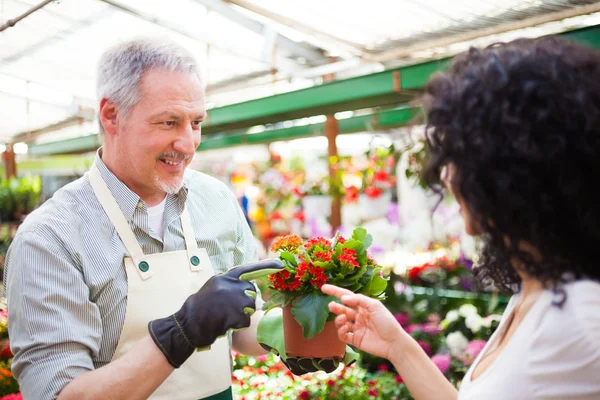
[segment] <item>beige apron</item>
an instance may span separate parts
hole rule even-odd
[[[180,217],[185,238],[186,250],[145,255],[122,212],[95,165],[90,170],[89,178],[95,194],[114,226],[130,256],[124,259],[128,282],[127,306],[125,320],[113,360],[123,355],[139,341],[148,334],[147,325],[150,320],[166,317],[178,311],[188,297],[199,290],[214,273],[209,257],[205,249],[198,248],[186,206]],[[150,398],[160,400],[194,400],[212,397],[220,399],[231,398],[230,390],[231,382],[231,356],[228,337],[219,338],[207,351],[196,352],[159,387]]]

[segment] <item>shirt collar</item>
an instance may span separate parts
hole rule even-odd
[[[136,208],[143,202],[139,196],[128,187],[111,172],[102,160],[102,147],[97,152],[95,160],[95,164],[108,188],[112,194],[123,213],[127,221],[132,221]],[[167,204],[171,203],[175,204],[178,214],[182,212],[188,196],[188,189],[184,180],[183,188],[176,194],[167,196]]]

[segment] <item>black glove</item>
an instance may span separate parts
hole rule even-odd
[[[343,359],[305,358],[300,358],[288,356],[285,352],[285,342],[284,338],[282,313],[280,308],[275,308],[265,314],[259,323],[257,333],[257,339],[260,345],[266,350],[279,356],[283,364],[295,375],[301,375],[314,372],[321,371],[328,373],[335,371],[341,362],[348,367],[358,360],[359,356],[350,346],[346,346],[346,350]]]
[[[198,292],[188,297],[179,311],[168,317],[151,321],[147,324],[149,332],[155,343],[173,367],[178,368],[191,356],[196,349],[207,349],[220,337],[226,335],[228,330],[247,328],[251,323],[250,317],[255,311],[256,288],[248,280],[277,272],[285,267],[280,260],[268,260],[236,267],[223,274],[214,276],[207,281]]]

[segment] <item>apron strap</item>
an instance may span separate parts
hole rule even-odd
[[[187,204],[186,204],[180,218],[184,235],[185,240],[188,263],[192,271],[199,271],[204,267],[200,265],[201,263],[200,252],[198,248],[195,236],[190,217],[188,211]]]
[[[90,170],[89,176],[90,182],[95,194],[116,230],[124,245],[137,268],[136,269],[143,280],[150,278],[154,273],[150,268],[143,251],[133,233],[119,206],[102,177],[95,163]]]

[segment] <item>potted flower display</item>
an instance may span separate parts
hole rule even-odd
[[[362,227],[354,229],[351,239],[346,239],[337,233],[333,240],[321,237],[312,238],[305,242],[299,236],[291,235],[276,239],[271,248],[285,264],[285,269],[269,277],[269,286],[274,292],[263,308],[268,311],[279,306],[283,309],[283,323],[285,350],[288,356],[342,359],[346,345],[337,338],[337,331],[333,322],[334,316],[328,309],[328,304],[336,299],[321,292],[320,287],[327,282],[373,298],[382,298],[389,279],[383,276],[382,269],[367,252],[373,238]]]

